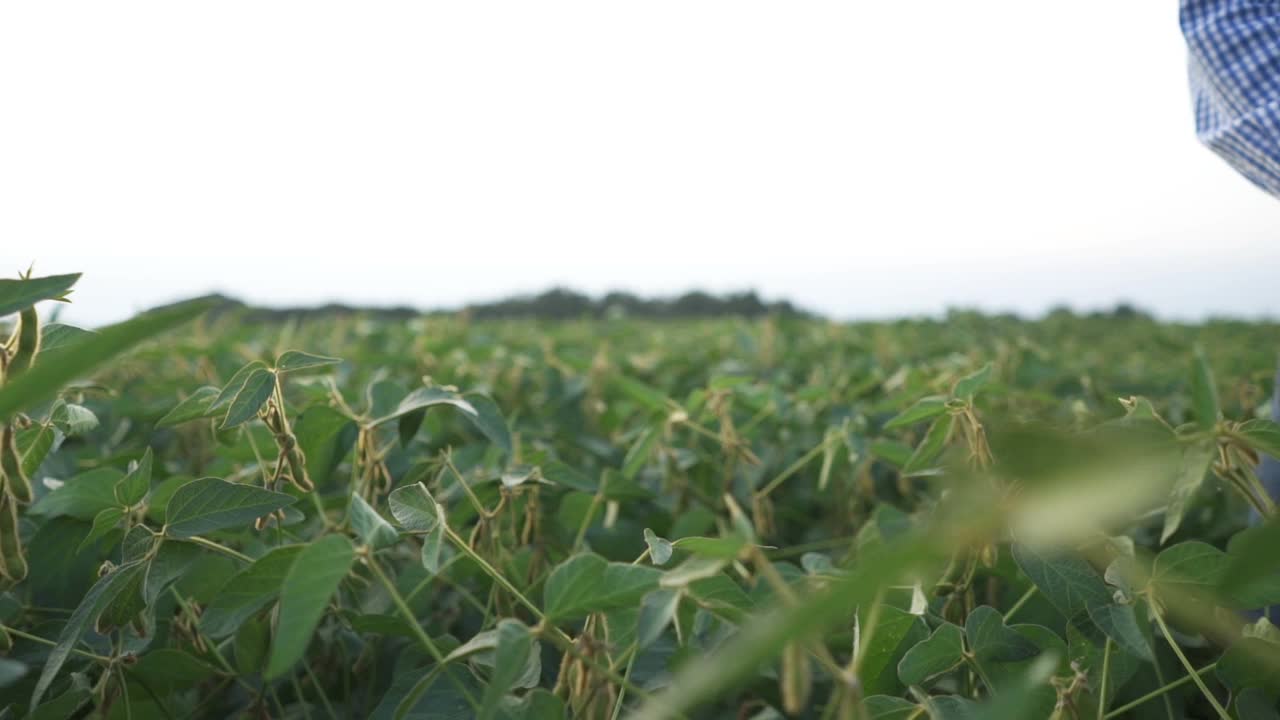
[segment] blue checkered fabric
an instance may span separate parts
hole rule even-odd
[[[1181,0],[1181,26],[1190,48],[1190,78],[1193,91],[1197,132],[1201,140],[1242,174],[1268,192],[1280,196],[1280,0]]]

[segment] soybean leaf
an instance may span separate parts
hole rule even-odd
[[[399,539],[398,532],[384,519],[358,494],[352,494],[350,502],[350,521],[353,529],[361,540],[367,545],[376,550],[394,545]]]
[[[934,464],[944,449],[954,423],[954,416],[947,414],[936,418],[929,428],[924,438],[903,467],[903,473],[908,475],[928,468]]]
[[[285,577],[280,594],[280,616],[288,620],[277,626],[271,652],[264,675],[273,679],[288,671],[304,654],[315,630],[331,598],[348,572],[354,559],[354,548],[344,535],[328,535],[303,548]]]
[[[873,695],[866,698],[864,702],[867,713],[868,720],[915,720],[926,716],[923,709],[919,706],[911,702],[898,697],[886,695]]]
[[[629,480],[634,478],[647,463],[661,436],[659,429],[655,427],[649,427],[644,430],[628,451],[623,461],[622,473],[623,477]]]
[[[988,362],[980,369],[958,380],[953,391],[953,396],[962,399],[972,399],[980,389],[986,385],[989,381],[992,369],[992,365]]]
[[[293,425],[293,431],[304,454],[308,474],[317,483],[326,482],[353,447],[358,433],[356,425],[353,421],[333,408],[323,405],[317,405],[304,410]]]
[[[1208,602],[1212,600],[1226,570],[1226,554],[1206,542],[1190,541],[1177,544],[1165,549],[1156,556],[1152,571],[1152,582],[1158,593],[1163,590],[1193,601]]]
[[[253,418],[275,390],[276,378],[274,373],[264,368],[257,368],[245,379],[244,383],[231,402],[226,415],[221,425],[222,429],[234,428]]]
[[[1222,597],[1230,599],[1237,607],[1244,609],[1254,609],[1280,603],[1280,554],[1275,551],[1280,545],[1280,521],[1274,518],[1262,525],[1249,528],[1236,534],[1229,542],[1226,563],[1218,588]]]
[[[946,398],[942,396],[930,396],[921,399],[885,423],[883,429],[890,430],[911,425],[938,417],[946,412]]]
[[[1267,690],[1256,688],[1247,688],[1236,696],[1233,701],[1234,710],[1239,720],[1280,720],[1280,714],[1276,710],[1274,697],[1268,695]]]
[[[194,319],[211,307],[211,300],[194,300],[143,314],[131,320],[105,328],[78,345],[77,353],[59,353],[43,360],[18,377],[10,379],[0,391],[0,419],[6,419],[16,411],[25,410],[51,396],[66,383],[93,370],[133,346],[153,336]]]
[[[201,616],[200,626],[204,633],[213,639],[220,639],[231,634],[250,617],[277,598],[286,577],[302,549],[303,545],[290,545],[273,549],[230,578],[215,595]]]
[[[218,410],[231,402],[241,390],[250,376],[260,369],[266,369],[266,363],[255,359],[237,370],[219,392],[209,407],[210,411]]]
[[[978,663],[997,662],[1007,662],[1027,659],[1039,653],[1039,649],[1024,637],[1006,625],[1001,614],[992,608],[984,605],[974,609],[966,619],[965,631],[971,651]]]
[[[50,422],[69,437],[83,435],[98,427],[99,421],[94,413],[81,405],[59,402],[50,417]]]
[[[1090,606],[1111,604],[1112,597],[1103,580],[1086,561],[1076,556],[1066,554],[1051,556],[1029,546],[1014,543],[1012,550],[1016,563],[1052,605],[1069,620],[1087,612]]]
[[[1089,607],[1089,616],[1093,622],[1123,650],[1140,659],[1150,662],[1155,661],[1150,640],[1142,631],[1137,619],[1134,606],[1110,604]]]
[[[66,295],[80,278],[82,273],[67,274],[23,279],[0,279],[0,318],[26,309],[41,301],[61,298]]]
[[[556,621],[570,620],[592,613],[636,604],[651,590],[656,589],[660,572],[654,568],[623,563],[609,563],[596,554],[582,553],[571,557],[557,566],[549,575],[544,586],[544,611],[549,618]]]
[[[670,559],[673,553],[673,547],[671,542],[658,536],[649,528],[645,528],[643,534],[645,542],[649,550],[649,555],[653,564],[658,566],[665,565]]]
[[[434,529],[441,521],[437,510],[438,506],[425,485],[419,482],[399,488],[389,494],[388,501],[392,515],[402,527],[411,532],[425,532]]]
[[[1165,542],[1177,531],[1192,500],[1202,484],[1217,451],[1216,443],[1210,440],[1190,444],[1183,448],[1180,468],[1171,493],[1161,536],[1161,543]]]
[[[476,392],[467,392],[462,397],[474,410],[475,414],[463,413],[466,418],[487,438],[501,449],[508,457],[512,452],[512,442],[509,428],[500,410],[496,404],[489,396]]]
[[[117,500],[124,506],[132,506],[142,501],[150,489],[151,483],[153,460],[153,455],[149,446],[139,461],[136,467],[132,468],[114,487],[114,493]]]
[[[185,651],[171,648],[159,648],[145,653],[129,670],[129,676],[141,679],[151,690],[163,695],[167,695],[194,687],[218,674],[213,667]]]
[[[279,372],[290,372],[342,363],[342,359],[317,355],[295,350],[287,350],[278,357],[275,364],[275,369]]]
[[[163,592],[180,579],[193,567],[201,551],[198,545],[181,542],[167,542],[160,540],[161,544],[148,566],[143,588],[143,599],[146,606],[153,607]]]
[[[162,428],[177,425],[193,420],[212,416],[214,412],[212,406],[219,393],[218,388],[211,386],[202,386],[180,402],[171,410],[156,422],[156,428]]]
[[[75,646],[97,618],[118,595],[137,580],[145,570],[144,563],[136,562],[122,566],[100,578],[83,598],[64,626],[55,645],[49,654],[33,692],[29,706],[38,706],[41,700]]]
[[[679,605],[681,594],[679,590],[661,588],[650,592],[643,597],[638,615],[635,638],[638,650],[645,649],[658,639],[675,616]]]
[[[497,626],[497,639],[493,665],[493,671],[483,694],[480,715],[481,720],[491,720],[497,713],[499,702],[504,695],[515,687],[530,664],[530,657],[535,645],[532,635],[527,626],[517,620],[511,619],[502,619]]]
[[[165,535],[176,538],[186,538],[229,527],[247,525],[256,519],[295,502],[294,497],[252,486],[233,483],[217,478],[207,477],[184,484],[175,491],[166,508]]]
[[[859,668],[860,677],[867,693],[900,694],[904,689],[898,677],[897,666],[908,650],[928,638],[930,634],[929,629],[921,617],[889,605],[881,605],[878,622],[874,628],[864,627],[861,631],[862,637],[869,638],[867,646],[861,649],[862,659]]]
[[[964,632],[960,627],[950,623],[944,623],[927,638],[908,650],[898,665],[898,672],[901,682],[907,686],[921,686],[933,679],[953,670],[964,661],[964,649],[963,644]]]
[[[118,469],[107,467],[94,469],[68,479],[60,486],[41,497],[29,510],[29,514],[51,517],[65,515],[92,522],[98,513],[107,508],[117,506],[113,487],[122,475]]]
[[[94,335],[93,331],[62,323],[51,322],[44,325],[41,329],[41,339],[40,348],[41,356],[47,358],[50,353],[62,351],[74,347],[80,342],[88,339]]]
[[[1259,452],[1280,460],[1280,425],[1273,421],[1264,419],[1254,419],[1241,424],[1235,433],[1251,447]]]
[[[1220,414],[1220,406],[1214,377],[1206,356],[1202,348],[1197,347],[1193,357],[1190,381],[1193,407],[1195,412],[1195,421],[1202,430],[1212,430],[1218,422]]]
[[[76,552],[84,552],[117,526],[124,516],[124,509],[117,507],[109,507],[102,510],[94,517],[92,529],[79,546]]]
[[[1273,699],[1280,696],[1280,651],[1280,645],[1257,637],[1244,637],[1232,644],[1219,660],[1216,672],[1219,679],[1229,688],[1238,693],[1247,688],[1261,688]]]
[[[19,432],[17,439],[18,450],[21,457],[23,473],[29,477],[34,477],[41,464],[48,455],[60,441],[60,432],[51,425],[42,424],[36,425]]]
[[[447,405],[455,407],[470,416],[478,416],[478,411],[466,400],[456,392],[439,387],[424,387],[413,391],[399,402],[397,406],[370,422],[374,425],[380,425],[414,411],[440,405]]]

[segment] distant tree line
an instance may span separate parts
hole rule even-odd
[[[565,288],[556,288],[536,295],[518,296],[492,302],[471,304],[459,309],[426,311],[433,315],[463,314],[475,319],[500,319],[519,318],[560,320],[565,319],[618,317],[663,318],[721,317],[725,316],[758,317],[772,314],[784,316],[811,316],[787,301],[765,302],[753,291],[715,295],[700,291],[689,292],[672,298],[645,298],[626,292],[611,292],[597,299]],[[242,322],[271,322],[289,319],[313,319],[357,314],[392,320],[403,320],[425,314],[421,309],[405,306],[366,307],[335,303],[313,306],[271,308],[251,306],[232,297],[214,296],[222,303],[212,314],[234,313]]]
[[[477,319],[522,318],[563,319],[617,317],[662,318],[714,317],[727,316],[755,317],[773,314],[788,316],[808,315],[788,301],[765,302],[753,291],[717,295],[695,290],[672,298],[643,298],[631,293],[614,291],[597,298],[568,289],[556,288],[536,295],[512,297],[494,302],[472,304],[465,307],[464,312]]]

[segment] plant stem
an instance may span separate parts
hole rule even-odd
[[[1107,636],[1104,642],[1104,650],[1102,672],[1100,683],[1097,713],[1097,719],[1102,720],[1105,716],[1105,710],[1107,703],[1108,680],[1111,655],[1111,648],[1112,644],[1110,636]]]
[[[1188,673],[1206,699],[1211,704],[1222,720],[1231,720],[1231,717],[1210,691],[1179,647],[1168,628],[1161,612],[1157,611],[1152,613],[1164,637]]]
[[[1038,589],[1033,583],[1028,589],[1003,616],[1003,620],[1007,624],[1016,613],[1035,595]]]
[[[780,473],[762,488],[755,493],[757,497],[765,497],[790,477],[823,452],[831,441],[831,436],[827,436],[816,446],[807,452]]]
[[[372,553],[366,556],[367,564],[386,590],[409,627],[421,645],[436,662],[442,668],[446,663],[445,656],[422,628],[415,615],[405,602],[395,585],[382,569]],[[475,710],[481,709],[479,703],[465,686],[451,674],[446,673]]]
[[[1201,675],[1211,672],[1216,668],[1217,662],[1208,665],[1196,671],[1190,675],[1184,676],[1103,715],[1104,720],[1110,720],[1121,716],[1133,709],[1157,697],[1163,696],[1167,693],[1192,681],[1193,677],[1197,678]]]
[[[254,559],[244,554],[213,541],[197,536],[178,539],[184,542],[188,542],[202,546],[247,563],[253,563]]]
[[[0,624],[0,631],[4,631],[13,636],[52,647],[56,647],[57,643],[54,641],[22,631],[4,624]],[[80,656],[96,661],[96,662],[109,664],[113,662],[112,658],[81,650],[77,648],[72,648],[71,652]]]

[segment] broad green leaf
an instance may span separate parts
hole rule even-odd
[[[650,591],[657,588],[660,572],[654,568],[623,563],[609,563],[598,555],[583,553],[571,557],[553,569],[544,585],[544,613],[554,621],[571,620],[595,612],[636,604]]]
[[[1196,424],[1203,430],[1212,430],[1218,422],[1221,411],[1214,377],[1206,356],[1202,348],[1196,348],[1192,363],[1190,385]]]
[[[898,674],[902,683],[907,686],[923,686],[931,680],[957,668],[964,661],[964,632],[960,627],[950,623],[944,623],[927,638],[908,650],[898,664]]]
[[[295,350],[287,350],[276,359],[275,369],[280,373],[290,372],[337,364],[341,364],[342,360],[338,358],[317,355]]]
[[[942,396],[929,396],[919,400],[911,406],[888,421],[883,426],[885,430],[890,430],[911,425],[936,418],[944,414],[947,409],[947,399]]]
[[[267,369],[265,362],[255,360],[246,364],[234,373],[228,382],[222,388],[209,407],[210,411],[217,410],[231,403],[244,386],[249,377],[261,369]]]
[[[50,353],[63,351],[74,347],[79,343],[92,337],[95,332],[67,324],[52,322],[42,325],[41,332],[41,342],[40,347],[41,357],[48,357]]]
[[[256,519],[295,502],[294,497],[253,486],[233,483],[217,478],[208,477],[192,481],[178,488],[170,499],[166,509],[165,535],[176,538],[186,538],[229,527],[248,526]]]
[[[354,549],[346,536],[328,535],[302,548],[286,576],[280,594],[280,617],[288,619],[278,625],[264,676],[274,679],[287,672],[304,654],[331,598],[350,569],[355,557]]]
[[[1096,642],[1087,637],[1073,624],[1067,624],[1068,659],[1087,674],[1089,685],[1095,695],[1091,698],[1095,705],[1100,701],[1104,665],[1107,672],[1107,695],[1104,705],[1110,704],[1121,690],[1138,671],[1142,663],[1135,657],[1112,646],[1108,655],[1104,642]]]
[[[0,279],[0,318],[22,311],[41,301],[61,298],[66,295],[81,277],[80,273],[67,274],[26,279]]]
[[[953,391],[953,396],[962,399],[971,399],[989,382],[992,370],[992,365],[988,363],[977,371],[958,380]]]
[[[1267,692],[1260,688],[1247,688],[1233,699],[1233,707],[1239,720],[1280,720],[1280,713],[1277,712],[1274,698],[1268,696]]]
[[[293,425],[293,430],[306,461],[307,472],[315,483],[320,484],[328,481],[343,459],[348,455],[355,443],[358,431],[355,422],[329,406],[319,405],[305,409]]]
[[[286,577],[302,549],[303,545],[290,545],[273,549],[229,579],[216,594],[202,615],[200,625],[203,632],[211,638],[220,639],[231,634],[245,621],[277,598]]]
[[[635,478],[648,462],[653,451],[661,437],[661,433],[658,427],[650,427],[645,429],[632,445],[623,460],[622,473],[623,477],[629,480]]]
[[[662,573],[659,580],[659,586],[666,588],[683,588],[694,582],[718,575],[728,563],[729,559],[703,556],[692,556],[677,566]]]
[[[463,399],[475,410],[475,414],[463,413],[466,418],[487,438],[501,449],[507,456],[512,453],[512,441],[509,429],[501,411],[493,400],[486,395],[476,392],[469,392],[462,395]]]
[[[982,671],[983,683],[990,682],[993,694],[999,699],[1010,693],[1016,693],[1023,697],[1017,703],[1029,709],[1013,717],[1019,720],[1023,717],[1050,717],[1056,704],[1057,692],[1046,682],[1033,687],[1026,687],[1026,680],[1029,672],[1045,663],[1063,673],[1071,672],[1067,659],[1068,649],[1066,643],[1054,632],[1042,626],[1021,624],[1009,628],[1034,647],[1035,655],[1015,660],[1001,661],[990,658],[976,661]]]
[[[22,468],[25,475],[34,479],[38,470],[45,459],[58,443],[60,433],[51,425],[42,424],[33,426],[19,432],[16,440],[22,460]]]
[[[447,405],[455,407],[470,416],[478,416],[478,411],[466,400],[456,392],[439,387],[425,387],[415,390],[401,400],[397,406],[370,422],[374,425],[380,425],[414,411],[440,405]]]
[[[1229,542],[1226,563],[1219,585],[1220,595],[1243,609],[1256,609],[1280,603],[1280,554],[1275,551],[1280,545],[1280,521],[1274,518],[1261,525],[1249,528],[1236,534]]]
[[[7,418],[17,411],[25,410],[55,394],[64,384],[86,374],[142,341],[194,319],[212,306],[210,301],[196,300],[143,314],[131,320],[105,328],[78,345],[77,352],[56,354],[37,363],[19,377],[11,379],[0,391],[0,419]]]
[[[145,498],[151,487],[153,455],[149,446],[139,461],[136,467],[132,468],[114,487],[114,493],[117,500],[124,506],[134,506]]]
[[[1163,529],[1161,535],[1161,543],[1166,542],[1177,531],[1192,500],[1202,484],[1212,462],[1217,453],[1216,443],[1210,440],[1190,444],[1183,448],[1182,457],[1182,465],[1174,484],[1165,515]]]
[[[679,590],[662,588],[650,592],[643,597],[638,616],[635,636],[638,650],[645,649],[658,639],[675,616],[680,602],[681,594]]]
[[[257,368],[245,380],[243,387],[238,391],[229,406],[226,416],[221,424],[222,429],[234,428],[254,418],[273,393],[276,385],[276,375],[268,369]]]
[[[41,497],[29,510],[29,514],[51,517],[66,515],[91,522],[103,509],[118,506],[114,492],[115,483],[123,476],[116,468],[104,467],[88,471],[67,480],[60,486]]]
[[[394,545],[399,539],[397,531],[384,519],[358,494],[352,494],[350,501],[350,520],[352,528],[363,543],[376,550]]]
[[[996,662],[1007,662],[1027,659],[1039,654],[1039,649],[1024,637],[1006,625],[1001,614],[989,606],[984,605],[974,609],[966,619],[965,630],[971,652],[979,663]]]
[[[732,534],[722,537],[684,537],[673,542],[673,546],[692,554],[707,557],[731,560],[737,557],[738,553],[748,544],[745,538],[736,534]]]
[[[653,564],[659,566],[664,565],[670,560],[673,553],[673,547],[671,542],[658,536],[650,528],[645,528],[643,534],[645,542],[649,550],[650,559]]]
[[[157,539],[162,543],[149,564],[143,587],[143,601],[149,607],[153,607],[162,593],[179,580],[193,567],[201,551],[199,546],[183,542],[167,542],[162,539]]]
[[[904,466],[903,473],[909,475],[930,468],[938,459],[944,450],[954,424],[954,416],[947,414],[936,418],[930,426],[925,436]]]
[[[724,573],[692,581],[683,588],[684,595],[700,607],[721,618],[736,624],[740,624],[745,621],[747,614],[755,609],[755,603],[740,586]]]
[[[243,622],[235,633],[233,642],[236,666],[242,674],[248,675],[262,672],[270,650],[271,623],[268,617],[250,617]]]
[[[1236,433],[1244,442],[1254,449],[1273,458],[1280,459],[1280,425],[1271,420],[1261,419],[1254,419],[1241,424]]]
[[[1257,637],[1244,637],[1234,643],[1226,651],[1219,660],[1216,670],[1217,677],[1229,688],[1238,693],[1247,688],[1258,688],[1266,692],[1273,701],[1280,696],[1280,645]]]
[[[1225,573],[1227,562],[1226,554],[1211,545],[1197,540],[1171,545],[1156,556],[1153,567],[1151,580],[1158,594],[1162,592],[1171,592],[1184,599],[1209,602],[1215,597],[1217,588]]]
[[[1077,556],[1065,554],[1050,556],[1037,549],[1022,544],[1014,544],[1012,550],[1016,563],[1050,603],[1069,620],[1087,612],[1090,606],[1111,604],[1112,597],[1103,580],[1087,562]]]
[[[137,581],[145,570],[143,563],[132,563],[120,567],[99,579],[84,597],[64,626],[55,645],[49,654],[33,692],[29,705],[37,707],[74,647],[93,624],[97,618],[122,591]]]
[[[192,688],[214,677],[218,673],[211,665],[182,650],[171,648],[160,648],[151,650],[140,657],[137,663],[129,669],[129,676],[141,679],[152,691],[165,695]]]
[[[124,516],[124,510],[118,507],[110,507],[102,510],[94,517],[93,526],[90,532],[81,543],[77,552],[84,552],[91,546],[106,535],[117,526]]]
[[[876,694],[899,694],[904,690],[897,673],[898,664],[908,650],[928,638],[930,634],[929,629],[921,617],[888,605],[881,605],[879,613],[879,619],[875,628],[863,627],[860,633],[862,637],[870,639],[867,646],[861,649],[860,678],[867,693]]]
[[[920,706],[899,697],[884,695],[872,695],[865,699],[864,704],[867,714],[867,720],[921,720],[927,716]]]
[[[76,404],[59,402],[50,417],[50,422],[70,438],[85,434],[97,428],[99,424],[97,416],[87,408]]]
[[[156,422],[156,428],[162,428],[177,425],[193,420],[212,416],[215,412],[212,405],[219,393],[218,388],[211,386],[202,386],[181,401],[171,410]]]
[[[433,530],[440,522],[439,507],[424,484],[419,482],[396,489],[389,494],[388,501],[392,515],[401,526],[411,532],[425,532]]]
[[[530,664],[530,657],[535,647],[533,636],[528,627],[515,619],[502,619],[497,626],[497,642],[494,654],[493,671],[484,692],[479,717],[483,720],[490,720],[495,717],[500,701],[505,694],[514,688]]]
[[[1109,604],[1090,607],[1088,613],[1093,623],[1115,642],[1119,648],[1140,659],[1150,662],[1155,661],[1150,640],[1140,627],[1134,606]]]

